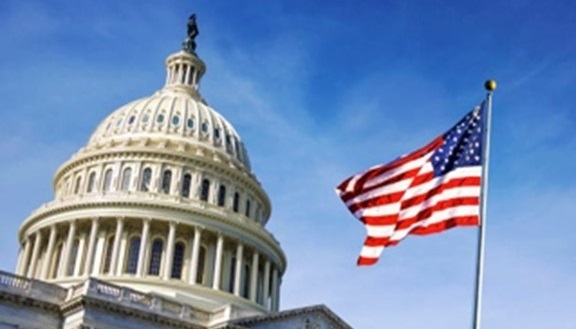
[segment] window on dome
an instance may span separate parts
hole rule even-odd
[[[140,191],[142,191],[146,192],[150,190],[150,188],[152,172],[151,168],[146,168],[143,170],[142,177],[140,187]]]
[[[135,120],[135,116],[133,115],[129,117],[128,124],[131,125],[133,124]]]
[[[234,212],[238,212],[239,210],[239,199],[240,197],[238,192],[236,192],[234,193],[233,204],[233,210]]]
[[[220,130],[219,128],[215,128],[214,131],[214,137],[217,139],[221,138],[220,137]]]
[[[110,271],[111,263],[113,248],[115,237],[116,236],[112,235],[108,238],[106,245],[104,257],[104,265],[102,271],[102,273],[106,274]]]
[[[81,182],[81,177],[79,177],[81,176],[77,177],[74,188],[74,194],[78,194],[80,190]]]
[[[182,196],[188,198],[190,195],[191,179],[191,175],[187,173],[186,173],[183,178],[181,193]]]
[[[163,114],[159,114],[157,117],[157,123],[163,123],[165,118]]]
[[[137,269],[140,250],[141,240],[140,236],[135,236],[130,239],[129,246],[128,254],[125,271],[130,274],[136,274]]]
[[[145,114],[144,114],[142,118],[142,122],[145,124],[148,123],[149,119],[149,114],[147,113]]]
[[[104,179],[104,183],[103,190],[106,192],[110,191],[112,183],[112,173],[113,173],[111,168],[110,168],[105,171]]]
[[[217,202],[218,206],[223,206],[225,205],[226,191],[226,186],[224,185],[220,185],[219,187],[218,194],[218,198]]]
[[[205,122],[203,122],[201,127],[202,131],[202,132],[207,133],[208,131],[208,124]]]
[[[187,127],[191,129],[194,127],[194,122],[193,118],[188,118],[187,121]]]
[[[205,246],[201,246],[199,251],[198,260],[198,270],[196,278],[196,282],[200,284],[206,284],[205,280],[206,276],[205,277],[206,259],[206,248]]]
[[[78,252],[79,242],[78,238],[73,241],[72,247],[71,247],[67,266],[66,275],[71,276],[74,274],[74,271],[77,260]]]
[[[106,125],[106,130],[107,132],[110,128],[112,124],[112,122],[108,122],[107,127]]]
[[[87,192],[90,193],[94,191],[95,183],[96,174],[95,172],[91,172],[89,176],[87,188]]]
[[[118,128],[122,123],[123,121],[123,118],[119,118],[117,121],[116,125],[117,125]]]
[[[246,202],[245,215],[246,217],[250,217],[251,205],[251,203],[249,199],[247,199]]]
[[[61,255],[63,251],[63,243],[60,243],[57,247],[55,252],[52,256],[52,265],[50,277],[52,278],[56,278],[58,274],[58,272],[60,265]]]
[[[132,169],[130,167],[126,167],[123,171],[122,178],[121,186],[121,190],[125,191],[129,189],[130,184],[131,180]]]
[[[180,242],[177,242],[174,247],[174,251],[172,268],[171,273],[171,278],[180,279],[182,274],[183,265],[184,261],[185,247],[184,243]]]
[[[176,115],[175,114],[172,118],[172,124],[176,126],[179,125],[180,121],[180,117]]]
[[[172,174],[171,170],[165,170],[163,174],[162,181],[161,189],[163,193],[169,194],[170,192],[171,182],[172,178]]]
[[[148,274],[158,276],[160,272],[161,263],[162,259],[163,245],[163,241],[158,238],[153,241],[151,251],[149,265]]]
[[[202,181],[200,195],[200,200],[203,201],[207,202],[209,198],[210,181],[208,179],[204,178]]]

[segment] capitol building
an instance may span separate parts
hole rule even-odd
[[[0,272],[0,328],[79,328],[110,329],[131,328],[216,328],[351,329],[348,325],[326,306],[319,305],[281,311],[280,302],[282,277],[287,267],[287,260],[279,243],[265,227],[271,216],[271,201],[251,168],[248,151],[233,126],[204,100],[199,91],[199,84],[206,70],[205,63],[197,56],[195,39],[197,32],[195,16],[191,16],[182,49],[166,58],[166,79],[163,87],[150,96],[137,99],[115,110],[98,125],[86,144],[57,169],[53,179],[54,199],[31,213],[21,224],[18,234],[20,249],[15,273]]]

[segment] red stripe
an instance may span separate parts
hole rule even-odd
[[[357,210],[370,208],[399,202],[402,198],[405,192],[406,191],[401,191],[393,193],[379,196],[360,202],[352,204],[348,207],[350,211],[354,214]]]
[[[404,229],[409,227],[413,224],[420,221],[430,218],[434,212],[443,210],[459,206],[468,205],[479,205],[479,197],[463,197],[461,198],[457,198],[446,200],[441,201],[431,207],[423,209],[415,216],[398,221],[396,228],[396,230]]]
[[[361,178],[356,181],[353,191],[346,194],[346,197],[350,198],[349,194],[354,196],[364,193],[364,186],[366,182],[390,170],[398,167],[413,160],[417,159],[428,153],[433,150],[438,148],[443,144],[444,140],[443,135],[435,139],[427,145],[419,149],[404,157],[398,159],[390,163],[373,169],[363,174]]]
[[[480,177],[476,176],[471,177],[453,178],[434,187],[427,191],[426,193],[415,196],[409,199],[403,200],[401,204],[401,209],[406,209],[417,205],[431,198],[436,195],[442,194],[446,190],[452,188],[467,186],[480,186]]]
[[[371,237],[369,236],[365,239],[364,246],[374,247],[379,246],[383,246],[390,242],[390,236],[386,237]]]
[[[365,225],[391,225],[396,223],[398,219],[398,213],[396,213],[392,215],[378,216],[365,216],[360,219]]]
[[[415,168],[415,169],[403,172],[384,181],[377,184],[369,187],[365,187],[360,194],[344,194],[341,198],[345,203],[357,196],[361,195],[388,185],[396,183],[413,177],[417,175],[421,168]]]
[[[458,226],[479,226],[479,216],[462,216],[460,217],[456,217],[437,223],[424,227],[415,228],[415,229],[409,232],[409,234],[414,235],[426,235],[438,233],[449,229]]]
[[[357,261],[357,265],[360,266],[369,266],[374,264],[377,263],[378,259],[379,258],[371,258],[360,256]]]

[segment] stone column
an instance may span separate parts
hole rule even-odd
[[[151,219],[149,218],[145,218],[142,223],[143,223],[142,231],[141,236],[141,243],[140,243],[138,259],[136,275],[138,277],[142,277],[144,273],[144,265],[148,242],[149,235],[149,231]]]
[[[82,274],[81,269],[82,271],[82,261],[84,257],[84,251],[86,244],[86,233],[82,233],[79,240],[79,243],[74,267],[73,276],[77,277]]]
[[[176,222],[169,222],[169,230],[166,249],[166,258],[165,265],[163,273],[163,280],[167,280],[171,277],[171,273],[173,261],[174,246],[175,242],[175,238]]]
[[[122,275],[123,272],[125,267],[125,258],[127,253],[126,251],[128,243],[128,236],[129,232],[125,231],[123,231],[120,245],[118,255],[115,273],[118,276]]]
[[[192,249],[190,261],[190,269],[188,279],[188,283],[193,284],[197,284],[196,280],[198,271],[198,263],[199,253],[201,238],[201,234],[202,232],[200,228],[196,226],[194,229],[194,235],[192,245]]]
[[[24,250],[20,270],[19,268],[18,274],[21,275],[25,276],[26,274],[28,262],[30,255],[31,249],[30,251],[31,246],[29,238],[25,238],[24,243]]]
[[[86,275],[90,275],[94,260],[94,255],[96,247],[96,241],[99,223],[98,218],[94,217],[92,220],[90,234],[87,247],[86,259],[85,261],[83,273]]]
[[[270,310],[270,305],[268,301],[269,300],[270,292],[270,288],[269,284],[270,278],[270,264],[271,266],[270,260],[266,260],[264,268],[263,289],[263,305],[266,309]]]
[[[273,267],[272,276],[272,286],[271,307],[271,311],[276,312],[278,311],[279,307],[279,293],[278,295],[279,289],[278,271],[276,267],[276,266]]]
[[[223,235],[219,233],[218,236],[216,248],[215,261],[214,265],[213,274],[212,288],[220,290],[221,270],[222,261],[223,247]]]
[[[56,233],[57,233],[55,224],[50,227],[50,233],[49,237],[48,244],[45,256],[45,259],[42,265],[41,273],[40,278],[42,280],[46,280],[48,277],[50,266],[53,258],[53,254],[56,238]]]
[[[252,258],[252,262],[251,269],[252,267],[250,282],[250,286],[249,297],[251,301],[256,302],[257,298],[257,280],[259,272],[258,270],[259,264],[259,254],[255,249]]]
[[[73,219],[70,223],[65,248],[64,256],[62,260],[62,263],[59,269],[59,276],[64,276],[68,275],[67,271],[69,262],[70,255],[74,241],[74,239],[76,228],[76,221]]]
[[[111,261],[108,275],[114,275],[115,272],[119,249],[121,238],[122,240],[122,235],[124,222],[124,218],[120,217],[117,220],[116,230],[114,240]]]
[[[31,258],[30,265],[28,268],[27,275],[30,278],[34,278],[37,266],[38,256],[40,250],[40,246],[42,242],[42,236],[40,230],[37,230],[35,236],[34,241],[34,245]]]
[[[98,235],[96,246],[94,252],[91,276],[98,276],[100,273],[102,268],[103,262],[102,263],[104,252],[104,248],[106,241],[106,233],[105,231],[101,231]]]
[[[233,290],[234,295],[239,296],[240,296],[242,279],[241,276],[242,276],[243,258],[243,245],[239,240],[238,245],[236,251],[236,262],[235,266],[234,283],[234,292]]]

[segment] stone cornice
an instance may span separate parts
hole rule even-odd
[[[301,316],[307,314],[319,313],[325,316],[333,322],[338,325],[338,329],[354,329],[345,322],[327,307],[324,305],[315,305],[313,306],[293,309],[271,314],[264,316],[259,316],[247,318],[244,318],[232,321],[231,323],[241,325],[246,325],[260,323],[272,322],[283,319],[287,319],[296,316]]]

